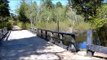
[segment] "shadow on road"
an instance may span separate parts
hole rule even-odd
[[[39,38],[34,36],[34,37],[20,39],[16,39],[8,41],[4,41],[3,46],[1,48],[1,53],[0,51],[1,57],[0,55],[1,59],[2,60],[20,60],[21,57],[27,57],[31,55],[35,55],[48,54],[52,54],[56,55],[60,60],[62,58],[55,53],[62,53],[60,52],[53,51],[47,52],[43,51],[45,52],[42,51],[48,46],[51,46],[53,44],[50,44],[42,39]]]

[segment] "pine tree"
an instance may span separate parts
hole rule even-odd
[[[28,10],[29,5],[27,4],[25,0],[22,0],[21,3],[21,4],[18,10],[19,18],[20,21],[24,22],[28,22],[29,20],[27,16],[26,15],[26,10]]]
[[[10,2],[7,0],[0,0],[0,15],[1,17],[5,17],[10,16],[9,7],[8,3]]]

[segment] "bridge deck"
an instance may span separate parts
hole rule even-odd
[[[44,40],[36,36],[36,34],[32,34],[32,33],[26,30],[23,30],[19,31],[11,31],[11,32],[7,40],[3,42],[3,44],[0,48],[1,49],[0,52],[0,60],[66,60],[81,59],[89,59],[93,60],[98,59],[100,58],[90,57],[84,56],[72,53],[58,46]]]

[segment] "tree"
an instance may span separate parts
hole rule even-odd
[[[52,0],[42,0],[42,1],[43,4],[41,4],[49,9],[52,9],[54,7],[54,3],[53,5]]]
[[[96,35],[99,39],[102,46],[106,46],[107,48],[107,29],[106,31],[107,27],[107,5],[103,4],[105,5],[102,5],[101,9],[99,9],[97,16],[97,17],[94,21],[93,26],[98,28],[96,30],[97,32],[95,33]]]
[[[62,7],[62,3],[61,2],[57,2],[56,5],[56,7]]]
[[[68,5],[72,5],[73,8],[77,10],[77,14],[81,14],[84,15],[85,19],[85,21],[90,20],[90,16],[92,18],[96,16],[97,14],[97,10],[101,5],[103,0],[69,0],[67,1],[72,2]]]
[[[105,5],[103,2],[103,0],[67,0],[69,1],[73,2],[72,3],[73,8],[77,10],[77,14],[81,14],[84,15],[85,21],[91,22],[89,23],[93,26],[90,27],[94,27],[94,28],[96,31],[97,32],[93,34],[96,34],[94,35],[95,39],[93,40],[100,40],[101,45],[106,46],[107,46],[107,32],[106,34],[107,30],[106,32],[107,26],[107,12],[106,14],[107,10],[107,4],[105,8],[104,4]]]
[[[0,0],[0,20],[5,17],[5,18],[9,16],[10,16],[9,7],[8,2],[9,4],[8,0]]]
[[[8,2],[9,4],[8,0],[0,0],[0,28],[6,27],[7,26],[7,22],[9,15],[10,17],[9,7]]]
[[[53,13],[54,11],[53,17],[54,15],[54,18],[57,23],[57,30],[59,33],[60,29],[60,21],[62,21],[66,20],[66,7],[63,7],[61,3],[59,1],[56,5],[56,8],[55,6]]]
[[[31,23],[31,27],[33,27],[34,23],[35,25],[37,21],[37,11],[38,13],[37,9],[38,11],[37,7],[38,9],[36,2],[32,2],[32,0],[30,6],[29,4],[29,8],[30,9],[26,10],[25,14],[26,12],[26,15]]]
[[[79,24],[84,23],[84,20],[82,16],[81,15],[77,15],[76,12],[76,10],[69,7],[67,7],[67,11],[66,14],[67,18],[70,23],[69,27],[71,30],[72,33],[76,28],[77,30],[77,28],[79,25]],[[82,28],[84,31],[85,27],[84,26],[84,29]],[[80,27],[81,27],[82,26],[80,26]],[[78,29],[78,30],[79,30],[80,29]]]
[[[29,5],[27,4],[25,0],[22,0],[21,3],[21,4],[18,10],[19,18],[20,21],[25,22],[29,21],[29,20],[26,15],[26,10],[30,9],[29,8]]]

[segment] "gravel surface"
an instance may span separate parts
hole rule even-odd
[[[21,30],[19,31],[11,31],[9,38],[4,43],[3,41],[3,45],[4,46],[0,47],[1,48],[0,55],[0,60],[104,60],[104,59],[93,57],[89,57],[80,52],[81,53],[71,53],[71,52],[64,49],[58,46],[44,40],[36,36],[36,34],[32,34],[32,33],[26,30]]]

